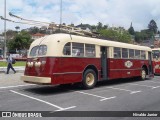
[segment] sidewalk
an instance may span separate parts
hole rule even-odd
[[[18,66],[16,67],[13,68],[17,71],[15,72],[24,72],[25,68],[25,66]],[[0,67],[0,73],[5,73],[7,71],[7,67]],[[10,68],[10,72],[14,72],[11,70]]]

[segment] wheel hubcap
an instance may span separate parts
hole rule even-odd
[[[94,80],[94,75],[91,73],[89,73],[88,75],[87,73],[86,80],[87,85],[91,86],[92,84],[93,86]]]

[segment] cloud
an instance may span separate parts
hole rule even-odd
[[[90,0],[62,0],[63,2],[63,10],[62,17],[63,22],[68,24],[72,23],[77,24],[83,23],[90,24],[97,24],[98,22],[102,22],[103,24],[107,24],[111,26],[113,25],[116,26],[120,26],[124,27],[128,29],[132,21],[134,29],[137,30],[146,29],[151,19],[154,19],[157,23],[158,27],[160,24],[160,9],[159,11],[160,0],[106,0],[100,0],[96,1]],[[48,0],[44,1],[40,0],[6,0],[7,2],[7,18],[13,19],[16,20],[8,15],[9,12],[13,12],[15,14],[23,17],[23,18],[42,21],[59,23],[60,19],[60,0]],[[32,27],[28,25],[16,24],[7,22],[7,29],[15,29],[15,26],[20,26],[20,29]],[[0,3],[0,16],[4,16],[4,1],[1,0]],[[3,22],[4,21],[0,20],[0,30],[3,30]]]

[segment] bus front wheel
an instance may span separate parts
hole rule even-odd
[[[97,80],[97,76],[94,70],[90,69],[87,69],[84,73],[83,78],[82,85],[85,89],[89,89],[93,88],[96,84]]]
[[[146,78],[146,74],[147,76],[146,72],[147,71],[143,68],[142,67],[141,74],[141,80],[145,80]]]

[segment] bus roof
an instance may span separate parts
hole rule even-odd
[[[160,48],[154,48],[151,50],[160,50]]]
[[[144,46],[142,46],[130,44],[118,42],[107,40],[100,39],[96,38],[93,38],[81,36],[67,34],[61,33],[57,33],[59,34],[54,34],[43,37],[38,39],[33,42],[32,43],[30,47],[30,48],[29,52],[34,46],[40,45],[42,44],[47,45],[49,51],[48,52],[47,56],[51,56],[53,54],[58,56],[63,53],[62,52],[64,45],[69,42],[83,43],[88,44],[93,44],[101,46],[117,47],[124,48],[140,50],[148,51],[152,51],[151,48]],[[56,51],[56,52],[53,51],[57,50]]]
[[[81,36],[66,34],[60,33],[59,34],[55,34],[44,37],[37,40],[34,42],[38,42],[42,40],[42,42],[44,38],[45,39],[43,43],[46,41],[48,44],[52,44],[53,42],[53,44],[59,40],[59,42],[65,43],[66,44],[68,42],[74,42],[83,43],[94,44],[102,46],[120,47],[124,48],[135,49],[140,50],[144,50],[151,51],[151,48],[149,47],[137,45],[130,44],[126,43],[118,42],[107,40],[100,39],[96,38],[93,38]],[[46,40],[47,39],[49,40]]]

